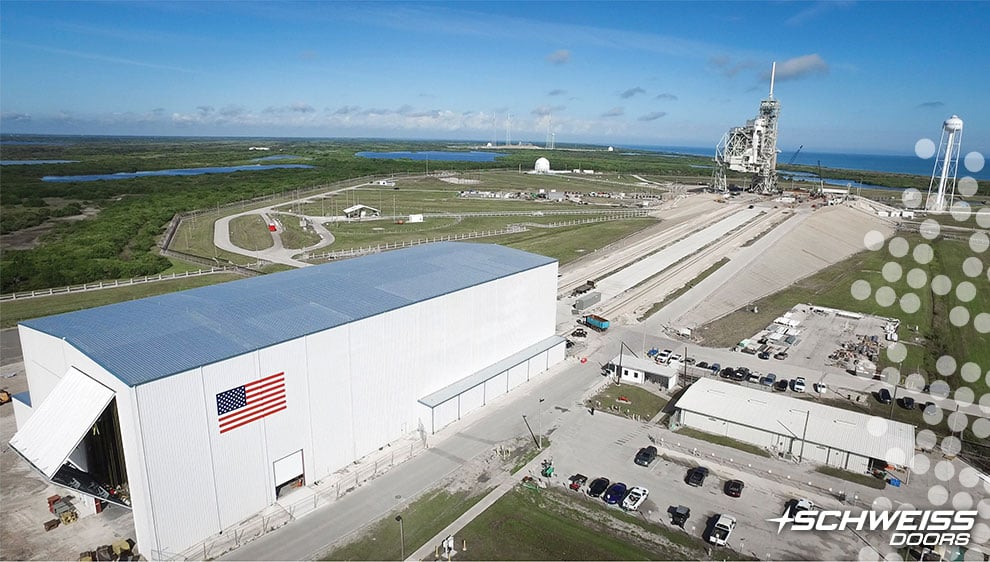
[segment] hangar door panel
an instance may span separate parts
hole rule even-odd
[[[70,368],[23,426],[10,441],[11,446],[48,478],[52,478],[97,420],[114,396],[115,392],[75,368]]]
[[[304,474],[303,459],[303,451],[300,450],[274,462],[275,487],[277,487],[298,477]]]

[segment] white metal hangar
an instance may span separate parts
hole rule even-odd
[[[807,460],[865,474],[873,465],[907,467],[915,452],[915,428],[911,425],[770,392],[705,378],[701,378],[690,386],[676,402],[675,423],[763,447],[794,459]]]
[[[557,263],[554,259],[491,244],[442,243],[422,246],[23,322],[19,327],[30,396],[16,404],[17,431],[10,444],[30,464],[54,483],[132,508],[138,545],[150,558],[164,558],[223,531],[275,502],[279,487],[290,481],[314,482],[407,433],[435,431],[563,360],[566,341],[555,334]]]

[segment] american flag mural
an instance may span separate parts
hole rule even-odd
[[[219,429],[221,434],[258,420],[287,408],[286,401],[285,382],[284,371],[249,383],[227,390],[216,395]]]

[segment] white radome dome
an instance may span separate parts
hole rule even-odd
[[[537,159],[535,163],[534,170],[539,173],[547,173],[551,171],[549,159],[542,157]]]

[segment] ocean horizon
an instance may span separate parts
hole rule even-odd
[[[914,155],[815,152],[801,150],[794,159],[793,165],[799,165],[816,167],[820,164],[823,168],[907,174],[931,177],[935,163],[935,158],[922,159]],[[616,150],[634,150],[695,156],[714,157],[714,148],[707,148],[683,146],[633,145],[616,146]],[[990,180],[990,166],[984,165],[981,170],[975,172],[966,169],[962,158],[960,158],[957,177],[961,178],[967,175],[979,180]],[[778,156],[778,165],[787,164],[794,155],[794,151],[783,151]],[[860,181],[854,177],[849,177],[848,181]],[[968,153],[963,149],[963,156]]]

